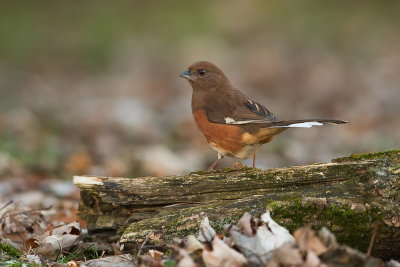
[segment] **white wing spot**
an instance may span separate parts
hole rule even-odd
[[[233,119],[229,117],[226,117],[224,118],[226,123],[229,124],[234,124],[236,121]]]
[[[258,123],[265,123],[264,121],[260,120],[249,120],[237,121],[230,117],[225,117],[224,119],[226,124],[232,124],[239,125],[243,124]]]

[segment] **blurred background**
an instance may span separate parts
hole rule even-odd
[[[62,177],[70,179],[72,175],[83,174],[122,176],[181,174],[205,168],[216,158],[216,154],[206,143],[193,122],[190,105],[191,91],[189,84],[177,75],[197,60],[209,60],[221,67],[236,87],[265,105],[280,119],[327,118],[349,120],[348,125],[317,127],[287,131],[259,150],[257,165],[264,168],[298,165],[328,161],[332,158],[353,153],[399,148],[400,126],[400,3],[396,1],[331,2],[321,1],[181,1],[3,1],[0,12],[0,177]],[[235,160],[224,160],[220,166],[231,165]]]

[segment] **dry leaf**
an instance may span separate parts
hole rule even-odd
[[[273,247],[273,243],[267,239],[267,231],[266,226],[262,226],[258,228],[257,235],[250,237],[241,233],[238,227],[235,226],[231,228],[229,232],[234,243],[238,247],[240,252],[247,258],[249,259],[249,262],[256,264],[265,264],[271,256],[271,251]]]
[[[32,248],[32,249],[40,247],[39,246],[39,244],[37,239],[35,238],[30,238],[26,240],[25,239],[24,246],[25,250],[28,251]]]
[[[321,241],[327,249],[327,250],[334,249],[338,248],[338,246],[335,235],[326,228],[327,227],[322,227],[320,231],[319,229],[318,235]]]
[[[68,264],[68,267],[78,267],[78,266],[77,262],[72,260],[73,261],[70,261],[66,264]]]
[[[271,212],[267,211],[265,213],[261,215],[261,220],[266,223],[267,223],[269,231],[269,236],[274,239],[274,246],[275,248],[280,246],[288,242],[293,242],[295,241],[293,237],[286,228],[283,227],[278,224],[271,218],[270,213]]]
[[[161,252],[156,250],[150,249],[148,252],[153,259],[157,261],[159,261],[163,258],[164,254],[164,253]]]
[[[319,267],[321,263],[321,262],[317,255],[312,251],[308,251],[306,256],[305,263],[304,262],[303,267]]]
[[[70,157],[65,164],[65,167],[68,172],[76,174],[79,173],[87,173],[92,165],[92,159],[90,154],[85,151],[78,151],[71,155]]]
[[[250,213],[246,212],[245,212],[241,218],[240,218],[238,222],[238,226],[242,228],[242,232],[248,236],[253,236],[254,233],[251,224],[251,217]]]
[[[42,239],[36,238],[28,239],[25,243],[25,248],[32,248],[35,253],[41,256],[45,256],[47,257],[54,258],[58,256],[58,254],[65,250],[67,250],[76,244],[79,238],[80,234],[80,226],[79,222],[74,222],[72,223],[55,228],[45,233],[47,235],[53,232],[53,235],[47,236]]]
[[[330,250],[320,256],[320,260],[325,264],[329,266],[359,266],[378,267],[383,267],[383,262],[379,259],[372,257],[366,255],[356,250],[346,246],[341,246],[334,250]]]
[[[49,236],[40,241],[38,241],[39,247],[35,249],[34,248],[35,254],[36,253],[42,256],[46,256],[52,258],[53,258],[58,255],[61,251],[66,250],[67,250],[77,243],[79,236],[75,235],[67,234],[63,235],[55,235]]]
[[[137,266],[144,267],[162,267],[163,265],[162,261],[155,261],[151,256],[147,255],[143,255],[139,257],[140,265],[137,265]],[[136,266],[135,264],[131,266]]]
[[[51,235],[61,235],[65,234],[80,235],[80,224],[77,220],[76,222],[73,222],[66,225],[62,225],[52,229],[52,230],[46,233],[46,234]]]
[[[40,256],[34,255],[27,254],[29,255],[25,255],[25,257],[28,261],[29,263],[33,263],[38,265],[42,265],[41,261],[39,257]]]
[[[204,249],[204,245],[194,236],[193,235],[189,235],[186,242],[186,250],[188,253],[192,253],[198,250],[202,250]]]
[[[111,266],[118,267],[130,267],[134,266],[133,258],[132,255],[128,254],[124,254],[122,255],[113,256],[97,259],[95,259],[87,261],[80,265],[82,267],[107,267]]]
[[[327,251],[327,249],[320,239],[310,227],[302,227],[294,232],[294,236],[299,247],[301,251],[313,251],[316,255],[320,255]]]
[[[200,228],[198,237],[197,237],[199,241],[204,242],[211,242],[211,241],[216,234],[215,230],[210,225],[208,217],[201,214],[202,218],[203,217],[200,224]]]
[[[257,264],[266,264],[272,255],[272,250],[286,243],[290,243],[294,242],[294,239],[286,229],[278,224],[270,218],[270,214],[267,210],[261,217],[265,224],[258,227],[255,235],[251,236],[242,233],[237,226],[233,226],[229,231],[231,237],[234,243],[239,249],[246,257],[250,263]]]
[[[212,250],[203,250],[203,253],[202,257],[204,262],[207,267],[239,267],[244,266],[247,262],[246,258],[241,254],[227,245],[216,235],[212,242]]]
[[[179,252],[179,258],[180,258],[176,266],[177,267],[195,267],[197,266],[187,251],[183,249],[180,249]]]
[[[287,243],[286,243],[273,251],[273,255],[271,260],[268,263],[268,265],[280,266],[285,265],[299,265],[303,263],[303,260],[300,254],[300,251],[291,244]]]
[[[392,259],[388,262],[386,262],[385,267],[400,267],[400,262],[399,262],[395,260]]]

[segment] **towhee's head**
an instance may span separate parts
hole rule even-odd
[[[186,70],[180,74],[180,77],[187,79],[191,85],[194,90],[208,89],[213,88],[217,88],[230,83],[228,79],[222,71],[217,66],[210,62],[206,61],[200,61],[193,64]]]

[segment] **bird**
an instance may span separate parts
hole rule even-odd
[[[205,138],[207,142],[218,154],[217,159],[210,165],[209,170],[213,170],[219,161],[226,156],[241,159],[246,159],[253,158],[252,167],[256,168],[256,151],[262,145],[269,142],[277,135],[290,128],[307,128],[329,124],[342,124],[348,122],[343,120],[323,119],[280,120],[269,110],[263,105],[253,99],[248,97],[239,90],[234,87],[228,78],[221,69],[214,64],[208,61],[198,61],[191,65],[179,75],[188,81],[192,88],[192,95],[191,104],[193,116],[198,128]]]

